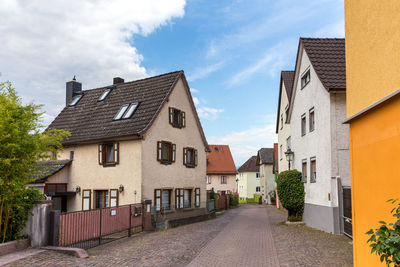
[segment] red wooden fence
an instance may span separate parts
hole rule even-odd
[[[76,212],[64,213],[60,215],[58,246],[68,246],[77,243],[98,238],[100,244],[102,236],[111,234],[134,228],[138,226],[142,226],[143,221],[142,216],[143,209],[142,204],[134,204],[130,205],[116,207]]]

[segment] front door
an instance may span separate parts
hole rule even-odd
[[[96,209],[101,208],[107,208],[109,203],[108,196],[109,198],[108,191],[109,190],[95,190],[95,207]]]
[[[343,218],[344,230],[344,234],[350,237],[352,237],[352,215],[351,196],[351,188],[343,188]]]

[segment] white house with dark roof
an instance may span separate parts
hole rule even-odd
[[[278,107],[276,125],[276,132],[278,135],[278,168],[279,172],[281,172],[289,169],[289,163],[286,158],[285,153],[290,146],[290,124],[288,120],[288,114],[289,108],[292,89],[293,85],[294,71],[282,71],[281,74],[279,93]]]
[[[61,197],[65,211],[75,211],[109,207],[141,202],[145,199],[151,199],[155,210],[165,212],[164,219],[187,217],[204,214],[206,206],[206,153],[209,149],[183,71],[179,71],[126,83],[122,78],[115,78],[112,85],[90,90],[82,90],[82,85],[75,80],[68,82],[66,87],[67,105],[50,125],[49,129],[63,129],[71,132],[71,136],[62,142],[64,151],[58,153],[57,157],[60,161],[69,160],[63,168],[64,175],[62,183],[66,186],[59,192],[56,179],[52,175],[45,177],[39,177],[37,181],[45,185],[47,195]],[[57,185],[51,187],[52,193],[46,185],[50,182]]]
[[[260,192],[263,202],[267,204],[271,204],[271,195],[275,195],[276,184],[275,179],[274,168],[273,170],[274,164],[274,148],[261,148],[257,153],[256,163],[259,167],[259,172],[260,180],[259,178],[260,186]]]
[[[293,168],[302,171],[306,194],[303,219],[307,225],[318,229],[337,234],[343,233],[342,191],[343,187],[350,187],[349,138],[349,126],[343,123],[346,117],[346,87],[345,64],[345,39],[337,39],[300,38],[295,70],[292,94],[289,107],[288,120],[290,124],[291,148],[293,152]]]

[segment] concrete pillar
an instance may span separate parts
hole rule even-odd
[[[35,203],[28,218],[28,220],[23,232],[28,235],[31,243],[31,247],[37,247],[46,246],[48,242],[49,229],[50,225],[49,216],[52,206],[52,200],[40,200]]]

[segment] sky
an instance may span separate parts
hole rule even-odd
[[[75,75],[82,84],[84,90],[109,85],[114,77],[122,77],[128,81],[184,69],[207,140],[209,144],[229,144],[235,163],[238,167],[262,147],[272,147],[277,140],[275,129],[280,77],[280,70],[294,70],[299,37],[344,37],[344,4],[342,0],[275,0],[219,1],[201,0],[83,0],[79,1],[3,0],[0,6],[0,81],[10,80],[25,103],[32,102],[43,105],[43,124],[48,125],[65,106],[65,83]]]

